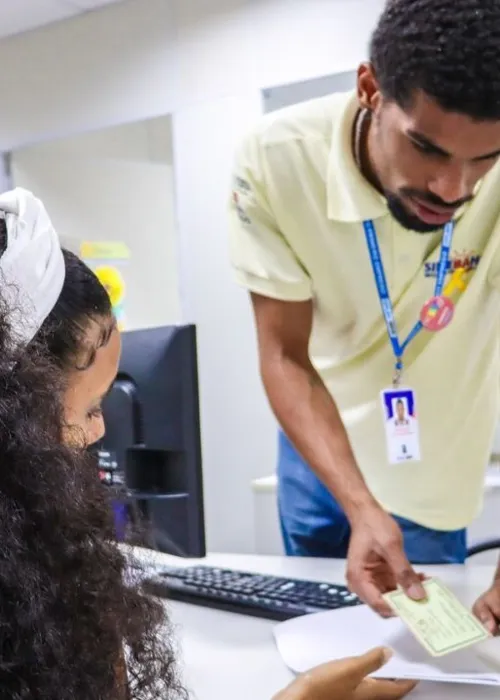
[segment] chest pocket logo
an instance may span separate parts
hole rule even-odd
[[[447,273],[450,274],[460,269],[466,272],[471,272],[477,269],[478,266],[481,259],[481,255],[472,251],[471,253],[453,254],[447,264]],[[426,262],[424,266],[424,274],[426,278],[436,277],[439,263],[437,260],[432,262]]]

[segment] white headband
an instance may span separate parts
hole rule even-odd
[[[0,297],[5,303],[10,314],[10,320],[17,341],[26,345],[32,340],[55,305],[61,293],[65,276],[65,265],[58,237],[42,202],[27,190],[18,188],[0,195],[0,211],[4,212],[7,230],[7,247],[0,259]]]

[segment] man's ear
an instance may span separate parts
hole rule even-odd
[[[382,98],[378,82],[372,64],[368,62],[360,64],[357,73],[357,90],[358,100],[361,107],[375,113],[380,105]]]

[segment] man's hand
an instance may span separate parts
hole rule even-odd
[[[493,635],[498,636],[500,633],[500,577],[495,579],[494,583],[488,591],[479,598],[474,607],[473,611],[476,616]]]
[[[402,533],[396,521],[379,507],[375,506],[364,510],[357,518],[351,520],[352,531],[347,564],[347,580],[350,588],[362,600],[384,617],[392,617],[392,611],[383,598],[383,594],[392,591],[401,586],[408,596],[415,600],[423,600],[426,596],[422,583],[423,577],[415,572],[404,553]]]
[[[391,655],[390,649],[379,648],[373,650],[362,656],[328,663],[318,667],[299,677],[287,688],[279,693],[274,700],[398,700],[406,695],[414,689],[417,683],[409,681],[388,681],[365,678],[370,674],[378,670],[387,662]]]

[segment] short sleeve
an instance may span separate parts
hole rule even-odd
[[[312,287],[310,278],[277,225],[267,196],[261,151],[257,135],[252,135],[241,144],[236,155],[232,179],[232,189],[229,206],[229,238],[230,258],[237,282],[248,290],[267,297],[289,301],[304,301],[312,297]]]

